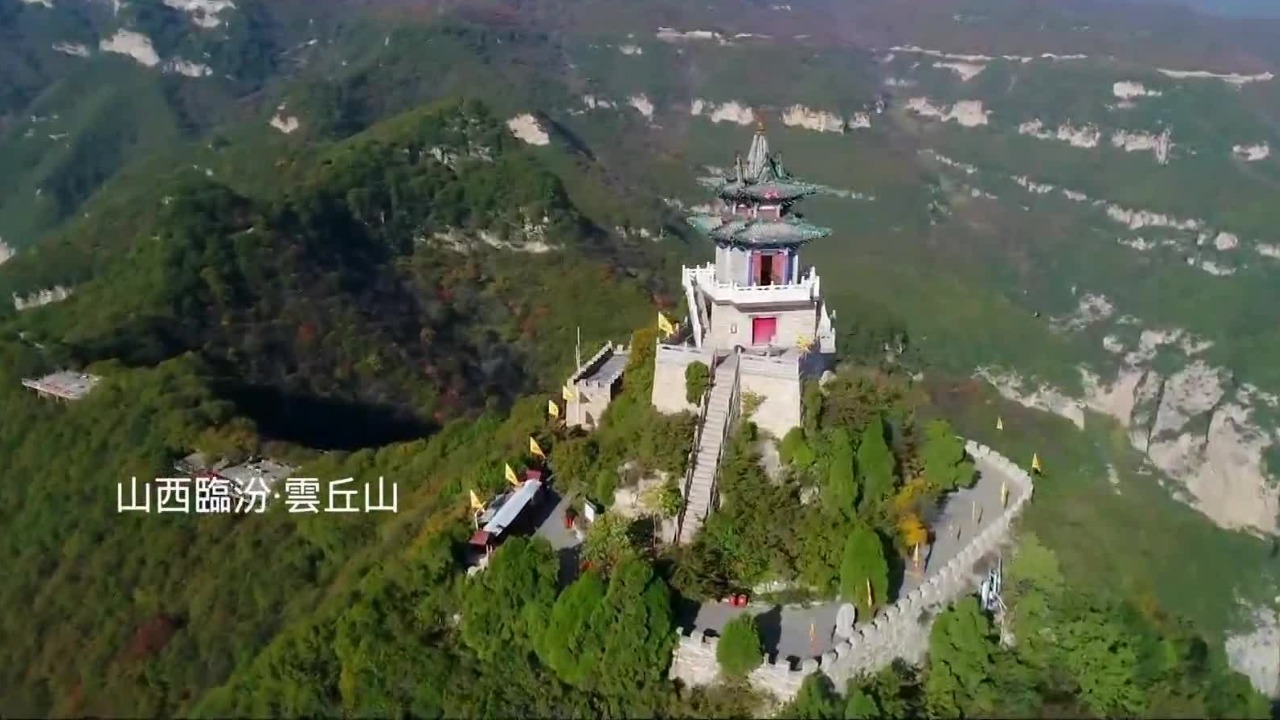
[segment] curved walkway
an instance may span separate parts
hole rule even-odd
[[[935,542],[925,553],[923,574],[913,575],[909,570],[898,592],[899,597],[905,596],[928,578],[937,574],[968,545],[970,541],[1002,515],[1001,488],[1004,484],[1009,491],[1008,503],[1011,507],[1022,491],[1022,486],[1012,478],[991,458],[973,457],[980,476],[974,486],[952,494],[933,523]],[[708,602],[700,606],[693,624],[697,629],[719,632],[729,620],[746,611],[758,615],[766,651],[777,653],[778,657],[810,658],[832,650],[837,641],[834,635],[836,616],[842,601],[829,601],[808,606],[754,604],[745,608],[736,608],[722,602]]]

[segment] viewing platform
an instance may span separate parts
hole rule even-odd
[[[36,379],[25,379],[21,381],[23,385],[34,390],[43,397],[51,397],[66,401],[73,401],[80,400],[91,392],[100,381],[100,377],[72,371],[61,371]]]
[[[727,303],[742,306],[817,302],[820,298],[820,279],[815,269],[811,268],[794,282],[783,284],[757,285],[745,285],[721,282],[716,279],[716,266],[712,263],[700,266],[683,268],[684,278],[699,288],[716,303]]]

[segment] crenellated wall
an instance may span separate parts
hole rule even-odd
[[[815,671],[825,672],[841,690],[847,680],[865,672],[874,672],[901,658],[912,663],[921,663],[927,651],[929,634],[933,619],[943,608],[976,588],[981,579],[974,567],[982,557],[997,550],[1006,542],[1011,525],[1032,498],[1033,484],[1029,473],[983,445],[967,441],[966,448],[971,456],[995,467],[1009,483],[1009,505],[1002,515],[973,538],[964,550],[919,586],[882,610],[875,618],[856,627],[852,638],[841,642],[820,657],[805,659],[796,666],[786,658],[771,656],[749,676],[753,686],[787,702],[794,697],[805,677]],[[717,639],[698,629],[683,631],[673,657],[670,676],[689,685],[703,685],[715,682],[720,672],[715,656]]]

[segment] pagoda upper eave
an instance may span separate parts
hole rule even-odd
[[[736,201],[771,202],[788,203],[816,193],[820,190],[815,186],[806,184],[778,182],[754,183],[728,182],[717,188],[717,195],[725,200]]]

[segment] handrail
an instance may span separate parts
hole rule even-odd
[[[716,462],[717,471],[713,477],[711,492],[711,500],[710,507],[714,507],[718,500],[718,472],[732,428],[739,418],[740,410],[740,403],[741,351],[737,351],[735,358],[734,379],[730,394],[729,411],[723,431],[719,450]]]
[[[734,361],[734,374],[729,397],[729,407],[724,426],[721,431],[720,443],[712,477],[710,502],[708,512],[716,504],[718,497],[718,470],[724,456],[726,443],[732,429],[740,414],[740,363],[741,351],[735,351],[733,355],[727,358],[722,362]],[[699,410],[700,418],[687,464],[683,496],[685,501],[679,513],[675,542],[679,542],[683,534],[688,504],[688,499],[695,473],[697,456],[703,436],[712,391],[714,385],[705,393]],[[714,379],[714,367],[711,374]]]
[[[682,495],[683,500],[677,520],[677,529],[675,541],[678,542],[683,531],[683,526],[696,464],[696,459],[702,436],[711,396],[710,386],[703,394],[698,413],[699,419],[691,448],[688,455]]]

